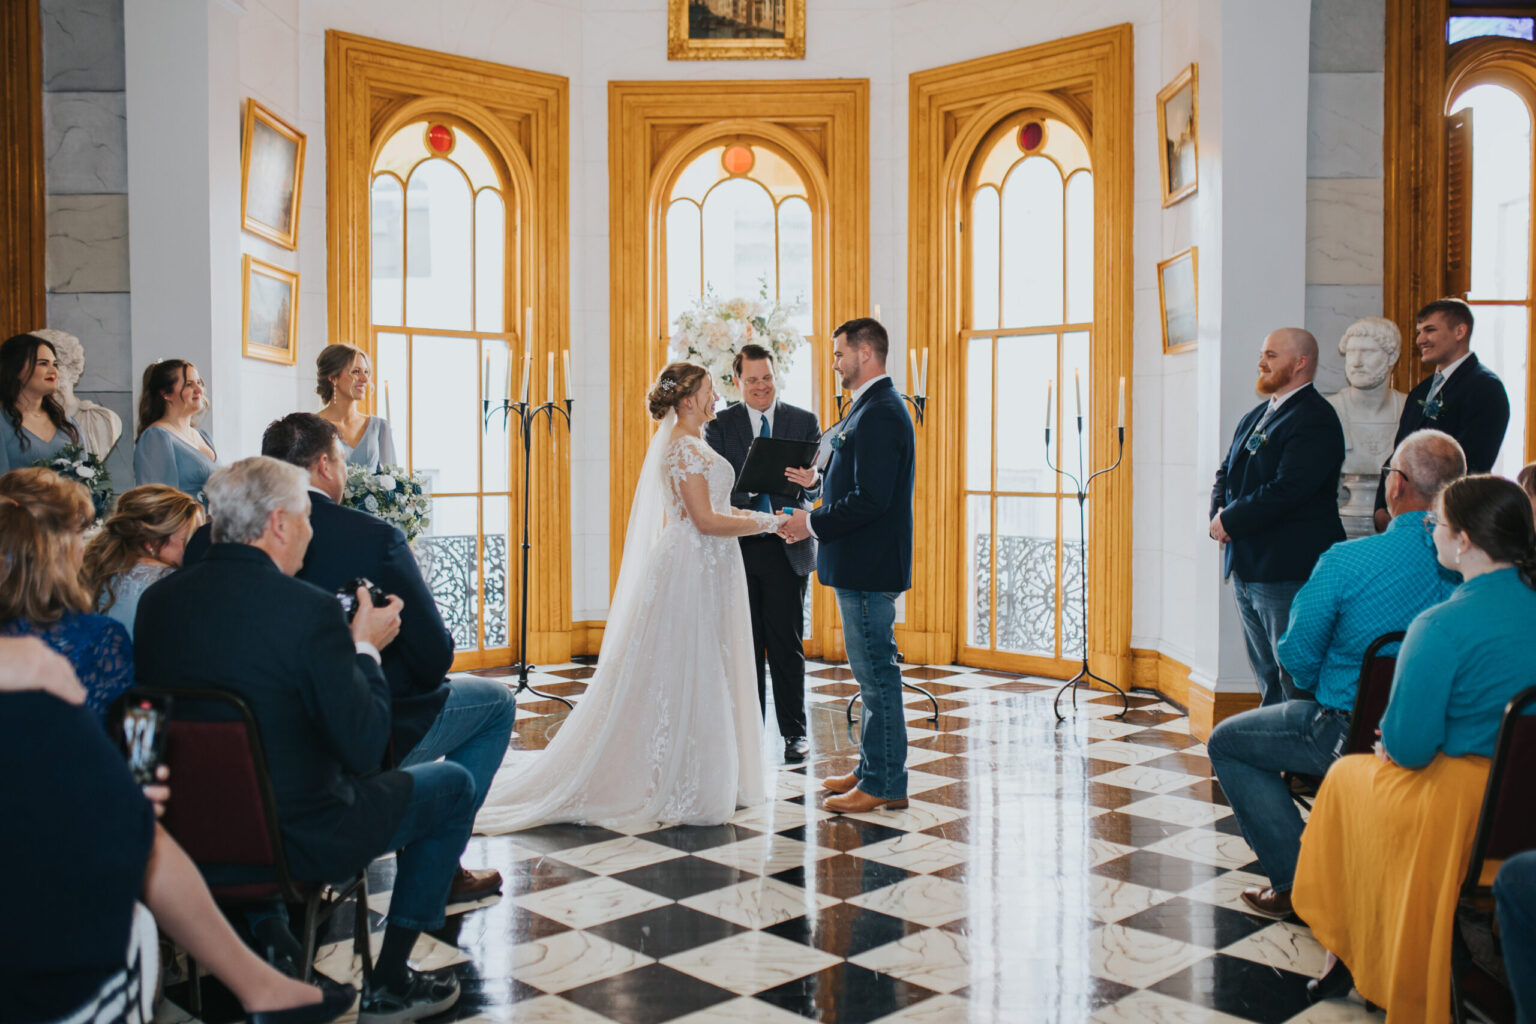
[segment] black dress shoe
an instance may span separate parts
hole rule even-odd
[[[321,1002],[282,1010],[256,1012],[249,1016],[248,1024],[326,1024],[351,1008],[357,997],[357,990],[351,985],[334,985],[323,987],[324,996]]]
[[[1334,966],[1322,977],[1308,982],[1306,987],[1309,1001],[1315,1003],[1320,1001],[1347,997],[1354,986],[1352,975],[1343,961],[1336,959]]]
[[[786,763],[797,763],[805,761],[808,755],[809,747],[807,739],[802,736],[785,738],[784,759]]]

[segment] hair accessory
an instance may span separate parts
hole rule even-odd
[[[669,378],[664,378],[659,381],[658,386],[659,390],[669,393],[675,390],[677,386],[677,382]]]

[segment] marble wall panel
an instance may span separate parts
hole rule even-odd
[[[1309,285],[1306,289],[1305,327],[1317,338],[1320,350],[1319,367],[1316,383],[1318,390],[1326,394],[1334,393],[1345,385],[1342,362],[1336,346],[1348,325],[1361,317],[1382,315],[1383,291],[1380,285]]]
[[[45,167],[45,179],[49,194],[85,194],[122,193],[127,191],[125,92],[45,92],[43,96]]]
[[[123,0],[42,0],[40,5],[42,20],[43,76],[44,91],[69,90],[122,91],[125,87]]]
[[[1310,178],[1380,178],[1383,173],[1382,141],[1384,118],[1383,102],[1384,75],[1380,73],[1314,73],[1309,76],[1307,173]]]
[[[1310,67],[1313,72],[1379,72],[1384,70],[1385,30],[1385,0],[1313,0],[1311,8],[1310,53]]]
[[[1306,282],[1313,285],[1380,285],[1382,278],[1383,184],[1378,179],[1316,179],[1308,181]]]
[[[133,383],[129,334],[129,294],[125,293],[79,293],[51,294],[47,296],[48,327],[69,333],[80,339],[85,352],[86,366],[77,390],[97,392],[132,391]]]
[[[128,196],[120,195],[50,195],[47,200],[47,229],[46,277],[48,292],[126,292],[129,287],[129,265],[127,240]]]

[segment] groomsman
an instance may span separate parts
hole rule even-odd
[[[1261,346],[1257,391],[1268,398],[1240,421],[1230,449],[1217,471],[1210,504],[1209,537],[1225,545],[1224,570],[1232,581],[1244,631],[1249,662],[1258,680],[1263,705],[1273,705],[1302,696],[1279,662],[1276,646],[1287,628],[1291,603],[1322,553],[1345,536],[1337,508],[1337,487],[1346,449],[1341,425],[1332,406],[1313,386],[1318,354],[1317,341],[1307,330],[1284,327],[1269,334]]]
[[[1425,367],[1434,371],[1410,392],[1402,411],[1394,445],[1395,451],[1407,436],[1425,427],[1440,430],[1456,439],[1465,453],[1468,474],[1489,473],[1499,454],[1511,413],[1506,390],[1499,377],[1469,351],[1474,319],[1469,305],[1451,297],[1430,302],[1417,313],[1415,343]],[[1384,530],[1389,521],[1384,486],[1379,486],[1374,515],[1377,532]]]
[[[820,541],[817,570],[819,580],[836,591],[850,667],[860,688],[864,709],[859,763],[852,774],[824,779],[821,786],[831,793],[822,806],[835,813],[860,813],[882,808],[899,809],[908,806],[907,745],[900,670],[894,630],[897,595],[911,589],[915,440],[912,423],[886,369],[889,336],[877,320],[861,317],[840,325],[834,333],[834,372],[839,383],[853,394],[849,413],[827,433],[823,505],[813,512],[796,511],[780,531],[791,542],[814,536]]]
[[[804,761],[808,753],[804,685],[803,621],[809,574],[816,565],[817,550],[814,538],[790,544],[774,533],[739,538],[747,579],[760,705],[766,714],[765,666],[772,678],[776,714],[787,763]],[[769,349],[748,343],[735,356],[733,371],[744,401],[727,408],[705,426],[705,439],[739,474],[754,437],[767,437],[819,443],[822,436],[814,413],[778,400],[774,357]],[[809,509],[818,483],[816,469],[789,469],[783,491],[773,494],[732,493],[733,506],[771,512],[790,507]]]

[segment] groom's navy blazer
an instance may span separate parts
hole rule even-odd
[[[1332,405],[1309,383],[1289,398],[1263,427],[1263,443],[1250,453],[1247,442],[1268,406],[1267,400],[1244,416],[1238,425],[1231,447],[1217,471],[1208,515],[1213,519],[1218,511],[1231,541],[1226,544],[1224,571],[1250,583],[1306,581],[1321,554],[1345,535],[1338,512],[1337,491],[1345,450],[1342,428]]]
[[[910,417],[890,378],[873,383],[843,420],[827,432],[839,436],[823,474],[823,505],[809,515],[810,525],[820,542],[816,570],[821,583],[835,588],[881,592],[903,592],[911,588],[915,454],[915,437]]]
[[[742,402],[727,407],[705,426],[704,437],[707,443],[730,462],[733,470],[739,475],[754,437],[747,406]],[[772,434],[774,438],[818,443],[822,437],[819,424],[813,412],[779,401],[774,411]],[[798,576],[808,576],[816,564],[816,540],[809,539],[785,546],[790,565]],[[819,488],[809,494],[785,480],[785,491],[769,496],[775,513],[787,507],[808,509]],[[741,491],[732,491],[731,505],[741,508],[753,508],[755,496]]]

